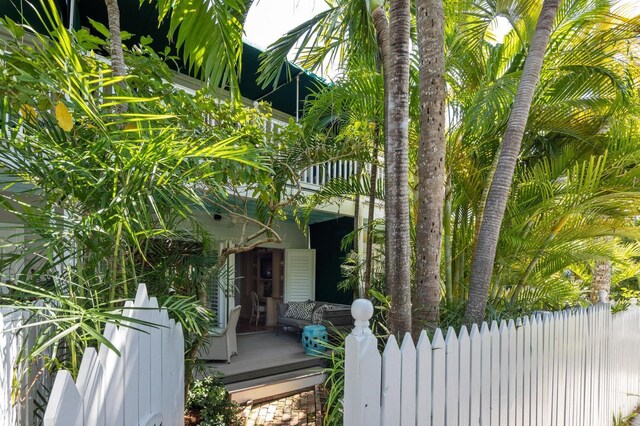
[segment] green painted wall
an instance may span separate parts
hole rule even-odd
[[[310,225],[310,238],[311,248],[316,250],[316,300],[337,303],[350,304],[353,300],[353,295],[350,291],[346,293],[337,289],[337,285],[342,279],[340,266],[348,252],[340,251],[340,244],[343,237],[352,231],[354,226],[353,218],[349,218],[343,217]]]

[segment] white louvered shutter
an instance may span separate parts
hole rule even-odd
[[[285,302],[315,300],[315,250],[309,249],[287,249],[285,252],[285,284],[285,289],[284,294]]]

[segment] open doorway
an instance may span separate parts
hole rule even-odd
[[[259,330],[264,328],[270,329],[276,326],[278,305],[282,302],[284,294],[284,250],[269,248],[257,248],[248,252],[237,254],[235,264],[236,282],[238,290],[235,301],[236,305],[241,305],[240,321],[238,327],[238,332]],[[260,318],[256,326],[254,317],[250,326],[249,321],[252,316],[252,302],[251,295],[252,291],[257,295],[260,306],[264,306],[264,311],[260,313]]]

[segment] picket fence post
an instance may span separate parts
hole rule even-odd
[[[373,304],[367,299],[358,299],[352,303],[351,313],[355,320],[353,329],[346,339],[345,346],[345,395],[343,403],[344,409],[344,424],[352,426],[380,426],[381,376],[381,357],[377,347],[377,340],[369,327],[369,321],[373,314]]]

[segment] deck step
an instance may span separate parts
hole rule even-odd
[[[230,374],[223,376],[222,380],[224,384],[228,385],[240,382],[244,382],[256,379],[273,376],[285,373],[292,372],[314,367],[322,367],[324,361],[322,358],[309,356],[301,359],[299,358],[283,361],[283,363],[278,365],[271,365],[267,367],[254,369],[250,371],[245,371],[233,374]]]
[[[227,385],[227,389],[233,401],[243,405],[252,400],[254,404],[263,401],[271,400],[275,398],[310,388],[325,381],[325,375],[321,367],[312,367],[295,371],[291,371],[266,377],[262,377],[235,383]]]

